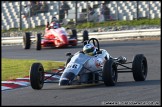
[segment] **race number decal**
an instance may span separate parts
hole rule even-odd
[[[68,64],[67,68],[72,69],[78,69],[79,68],[79,64],[75,63],[72,63]]]

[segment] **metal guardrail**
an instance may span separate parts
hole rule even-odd
[[[140,30],[133,30],[117,31],[101,32],[89,33],[89,38],[105,39],[106,37],[106,39],[121,38],[130,38],[135,37],[150,36],[160,36],[161,34],[161,29],[144,29]],[[2,45],[9,44],[18,44],[22,43],[22,37],[2,37]],[[81,40],[82,42],[82,38],[83,38],[81,33],[79,33],[78,36],[78,40]]]
[[[104,32],[96,33],[91,33],[89,37],[92,38],[92,37],[102,39],[108,38],[106,39],[119,38],[128,38],[137,37],[152,36],[160,36],[161,34],[161,29],[144,29],[140,30],[133,30],[119,31]]]

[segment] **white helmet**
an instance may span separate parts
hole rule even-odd
[[[83,47],[83,51],[84,53],[89,55],[92,56],[96,54],[96,49],[93,44],[87,44]]]

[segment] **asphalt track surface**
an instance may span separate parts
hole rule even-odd
[[[100,47],[105,49],[109,52],[111,56],[116,57],[121,56],[121,55],[126,57],[128,61],[132,61],[134,54],[143,54],[146,56],[148,64],[148,74],[146,80],[147,81],[137,82],[134,81],[132,73],[122,73],[118,74],[118,81],[116,85],[117,86],[107,87],[102,82],[96,85],[92,84],[87,85],[71,86],[59,87],[58,84],[45,83],[42,90],[33,90],[30,86],[28,87],[4,91],[1,92],[1,105],[41,105],[39,106],[46,105],[51,105],[56,106],[63,105],[67,106],[74,105],[99,105],[99,106],[112,104],[131,105],[161,105],[161,89],[160,85],[161,81],[161,58],[160,54],[161,50],[160,45],[160,40],[149,40],[145,41],[141,40],[135,41],[100,41]],[[71,52],[72,54],[82,49],[82,45],[80,44],[76,47],[71,47],[60,49],[51,49],[47,48],[37,52],[33,46],[30,50],[25,50],[20,46],[8,46],[2,47],[2,58],[10,58],[29,59],[52,60],[60,61],[64,61],[68,58],[65,55],[66,52]]]

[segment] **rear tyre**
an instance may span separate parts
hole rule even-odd
[[[30,83],[32,88],[38,90],[42,89],[42,88],[44,84],[44,69],[41,63],[33,63],[30,70]]]
[[[105,85],[108,86],[115,86],[115,85],[117,81],[118,76],[117,71],[117,67],[114,61],[112,60],[114,59],[109,59],[111,60],[106,60],[105,65],[104,63],[102,78],[104,82]]]
[[[36,50],[41,50],[41,34],[39,34],[41,33],[37,34],[36,41]]]
[[[89,32],[86,30],[84,30],[83,33],[83,42],[89,40]]]
[[[135,81],[145,81],[145,78],[146,80],[148,70],[147,61],[146,57],[142,54],[138,54],[134,57],[132,65],[133,75]]]
[[[76,40],[75,44],[74,42],[72,46],[77,46],[77,33],[76,29],[72,29],[72,38],[75,38]]]
[[[30,32],[25,32],[25,35],[23,37],[23,48],[26,49],[30,49],[31,42],[30,39]]]
[[[77,38],[77,33],[76,29],[72,29],[72,38],[78,39]]]

